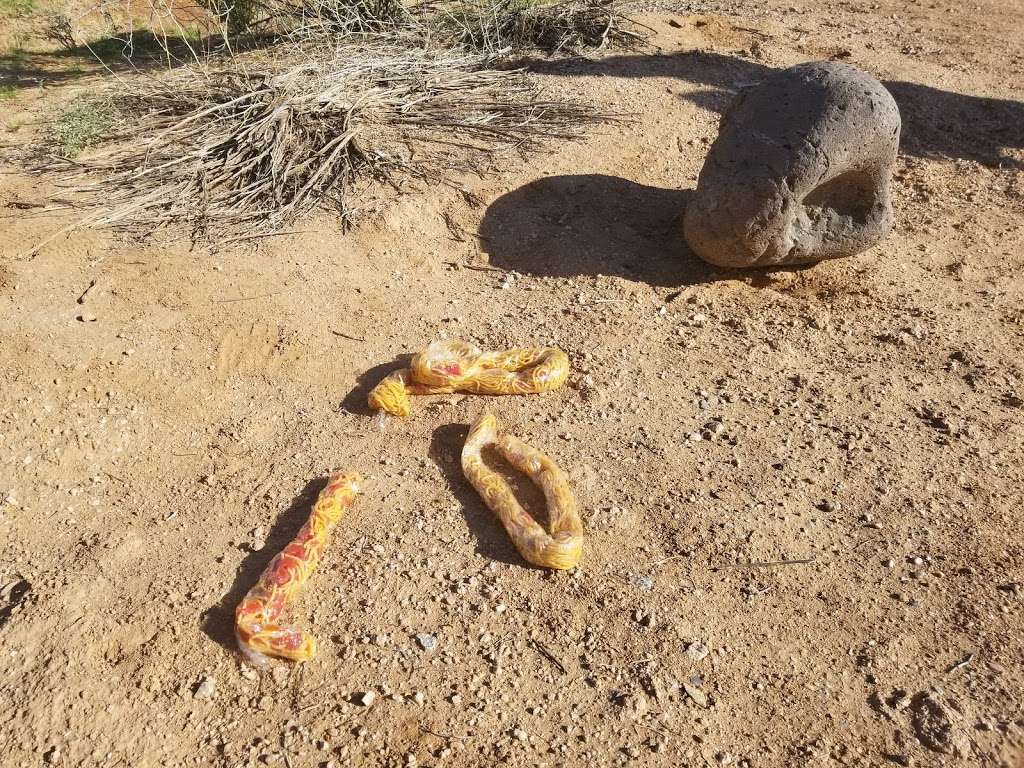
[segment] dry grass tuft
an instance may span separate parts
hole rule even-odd
[[[565,0],[551,4],[535,4],[527,0],[444,0],[422,8],[429,8],[437,27],[455,43],[469,49],[496,55],[516,54],[538,49],[550,54],[573,53],[601,49],[611,45],[628,48],[642,45],[649,30],[622,12],[617,0]]]
[[[372,180],[399,186],[413,179],[449,181],[454,173],[477,167],[496,153],[513,149],[525,151],[539,148],[544,140],[573,138],[587,126],[616,117],[572,102],[545,99],[522,71],[487,69],[487,57],[462,50],[428,50],[395,43],[352,42],[333,48],[291,49],[286,57],[260,65],[235,59],[227,69],[183,68],[116,89],[112,96],[120,113],[139,116],[106,150],[79,158],[72,166],[94,182],[80,186],[94,212],[84,225],[119,227],[145,233],[170,224],[186,225],[196,236],[213,229],[268,233],[319,207],[333,208],[348,222],[359,208],[361,194]],[[48,168],[69,170],[72,164],[52,157]]]

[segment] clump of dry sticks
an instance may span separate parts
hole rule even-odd
[[[452,173],[470,169],[502,149],[531,149],[546,139],[572,138],[584,127],[614,117],[582,105],[545,99],[522,71],[489,69],[483,56],[461,50],[429,50],[369,42],[303,51],[301,62],[276,62],[263,72],[234,66],[225,70],[178,69],[157,80],[147,79],[113,95],[122,113],[139,115],[109,148],[75,162],[79,170],[101,173],[98,183],[81,187],[101,208],[87,223],[149,231],[170,223],[186,224],[198,235],[211,225],[269,232],[318,207],[334,207],[346,221],[353,215],[361,182],[375,180],[399,185],[410,179],[448,180]]]
[[[568,6],[607,10],[605,0],[571,0],[521,15],[505,0],[456,16],[454,4],[445,12],[420,6],[411,14],[393,0],[358,0],[343,7],[335,0],[279,0],[299,20],[277,46],[262,51],[202,61],[155,76],[128,78],[110,89],[110,101],[124,120],[119,135],[109,136],[102,149],[72,161],[50,157],[42,169],[70,171],[90,213],[78,226],[115,227],[146,234],[170,225],[185,225],[196,239],[208,233],[270,233],[318,208],[334,209],[347,224],[366,201],[365,191],[383,183],[399,189],[413,180],[451,181],[457,173],[477,169],[499,152],[536,150],[547,140],[575,138],[590,125],[617,119],[616,115],[564,99],[545,98],[525,71],[495,66],[498,54],[540,45],[554,49],[607,43],[616,28],[611,16],[573,15]],[[458,0],[464,12],[477,0]]]
[[[379,34],[405,30],[415,26],[414,10],[402,0],[206,0],[222,5],[227,18],[244,8],[245,23],[239,26],[249,29],[276,29],[292,36],[326,36],[338,37],[357,34]]]

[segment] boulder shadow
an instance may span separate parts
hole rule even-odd
[[[296,535],[309,516],[311,507],[321,490],[326,486],[327,477],[308,482],[296,498],[274,523],[262,549],[250,550],[237,569],[234,581],[229,589],[217,602],[206,609],[201,615],[200,628],[209,638],[230,651],[237,650],[234,632],[234,610],[247,592],[254,586],[269,563]]]
[[[682,232],[682,216],[693,190],[661,189],[606,175],[557,175],[539,179],[499,197],[486,210],[479,230],[483,249],[489,253],[491,265],[527,274],[565,277],[588,274],[614,275],[667,287],[707,282],[716,279],[716,268],[698,259],[685,243]]]
[[[526,568],[535,568],[521,557],[497,517],[483,501],[463,474],[461,464],[461,452],[469,430],[468,424],[447,424],[439,427],[433,432],[428,456],[441,469],[448,481],[449,487],[461,506],[468,526],[477,543],[476,552],[484,558]],[[538,509],[544,509],[543,496],[531,485],[527,489],[518,477],[509,477],[509,473],[501,472],[509,481],[521,504],[532,513]],[[488,466],[494,466],[494,462],[488,461]]]
[[[1006,151],[1024,149],[1024,101],[982,96],[946,90],[921,83],[890,79],[881,81],[897,101],[902,120],[900,152],[923,158],[961,158],[995,168],[1023,168],[1024,164]],[[676,92],[679,98],[720,114],[727,108],[740,88],[757,83],[777,71],[774,67],[724,53],[709,51],[686,51],[681,53],[642,55],[632,54],[607,56],[594,59],[523,59],[520,65],[536,73],[567,77],[582,76],[607,76],[630,79],[654,77],[675,79],[685,86]],[[867,63],[849,61],[871,72]]]

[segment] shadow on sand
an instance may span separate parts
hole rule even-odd
[[[228,591],[202,614],[200,628],[207,636],[232,652],[237,649],[234,634],[234,611],[244,596],[255,584],[273,557],[291,541],[308,518],[312,506],[321,490],[326,486],[327,477],[308,482],[299,495],[274,523],[263,547],[246,555],[239,566],[234,580]]]

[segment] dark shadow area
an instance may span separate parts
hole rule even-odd
[[[175,68],[224,51],[224,40],[219,34],[193,37],[157,35],[148,30],[136,30],[132,32],[116,33],[89,43],[47,52],[33,52],[18,50],[0,56],[0,87],[20,89],[60,84],[87,76],[94,76],[108,71],[117,74]],[[232,40],[232,51],[239,52],[266,47],[279,39],[273,35],[249,35]]]
[[[263,547],[246,555],[239,567],[230,589],[201,615],[200,629],[210,638],[232,652],[237,649],[234,634],[234,611],[244,596],[255,584],[271,560],[292,540],[309,517],[312,505],[327,482],[327,477],[307,483],[299,495],[274,523]]]
[[[477,542],[477,553],[487,559],[527,568],[535,567],[521,557],[495,514],[489,509],[463,474],[461,463],[461,452],[469,431],[468,424],[450,424],[439,427],[433,432],[428,456],[442,471],[448,480],[450,489],[461,506],[469,528]],[[538,509],[544,509],[543,497],[531,484],[529,490],[523,488],[518,477],[510,477],[508,472],[502,472],[512,487],[521,503],[534,515]],[[494,462],[488,461],[488,466],[494,466]]]
[[[406,354],[398,357],[390,363],[379,364],[357,376],[356,385],[345,397],[339,406],[339,410],[358,415],[374,415],[374,411],[370,409],[367,400],[370,390],[389,374],[398,369],[408,367],[412,358],[412,354]]]
[[[69,82],[96,73],[95,61],[89,69],[83,65],[75,66],[65,62],[57,61],[49,54],[36,54],[24,52],[13,53],[0,55],[0,89],[26,89]]]
[[[599,274],[621,276],[662,286],[675,286],[706,282],[715,278],[715,268],[698,259],[689,249],[682,236],[682,215],[692,191],[655,188],[607,175],[547,176],[504,195],[488,206],[479,231],[492,265],[529,274],[556,276]]]
[[[1005,149],[1024,149],[1024,102],[966,95],[906,81],[882,81],[899,105],[903,124],[901,151],[914,156],[960,158],[995,167],[1005,166],[1022,167],[1020,162],[1004,154]],[[585,61],[575,59],[547,60],[533,59],[521,62],[533,72],[564,76],[584,75],[628,78],[651,77],[675,78],[698,87],[693,90],[679,93],[679,97],[713,111],[723,112],[739,87],[760,81],[776,70],[763,64],[719,53],[694,51],[671,55],[623,55]]]
[[[2,595],[0,595],[0,629],[5,626],[14,612],[31,591],[31,585],[26,579],[19,579],[18,580],[6,586]]]
[[[963,95],[914,83],[899,81],[885,81],[884,85],[892,94],[900,108],[903,124],[901,139],[901,152],[915,156],[960,158],[977,162],[986,166],[1024,168],[1024,163],[1005,154],[1004,149],[1024,149],[1024,102]]]

